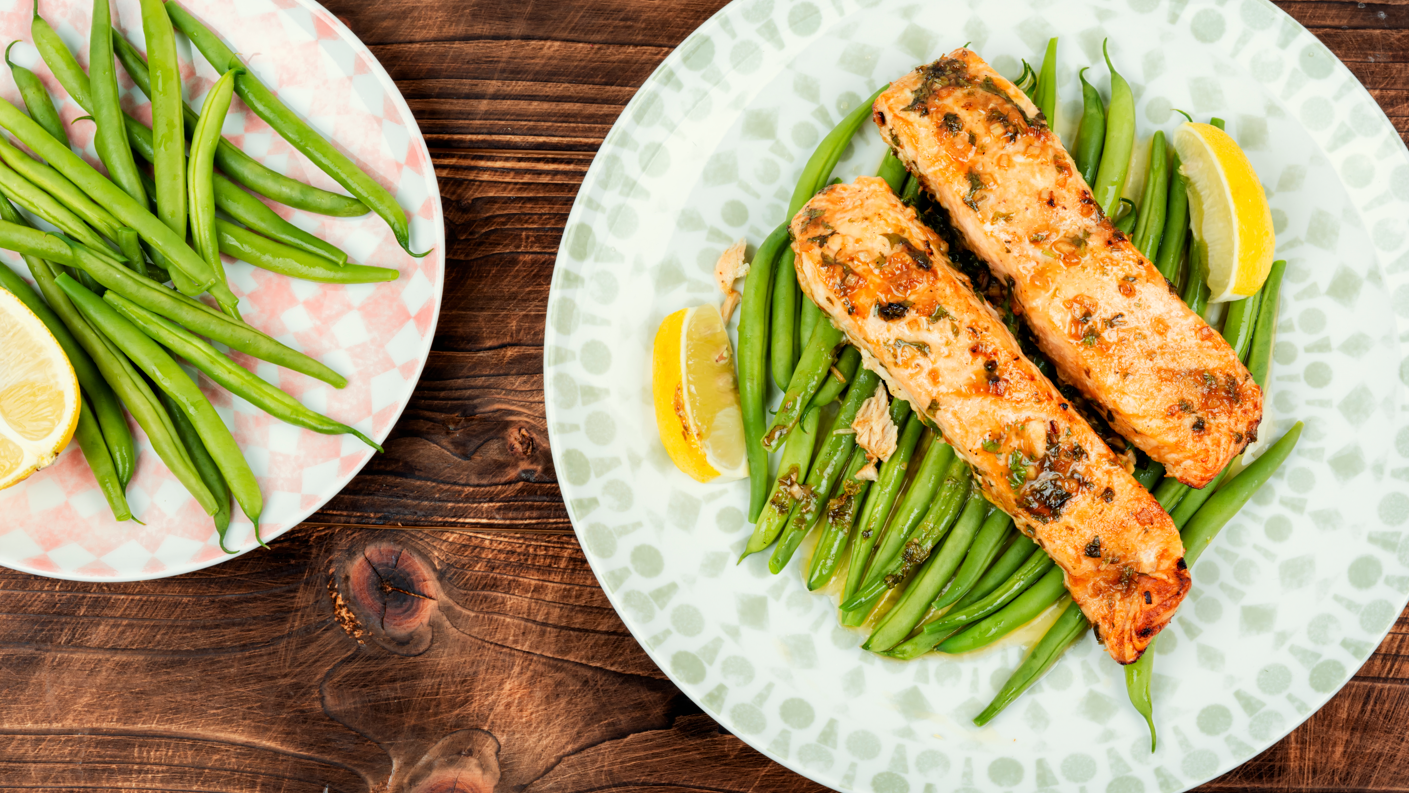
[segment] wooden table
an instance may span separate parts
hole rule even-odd
[[[544,419],[541,361],[548,287],[562,227],[594,151],[633,92],[675,45],[716,10],[720,0],[428,1],[328,2],[372,49],[410,102],[435,158],[446,214],[449,269],[440,326],[421,384],[381,455],[310,523],[263,551],[200,573],[142,584],[93,586],[1,572],[0,638],[0,790],[361,791],[816,790],[818,786],[769,761],[718,726],[670,683],[638,647],[603,596],[574,538],[556,486]],[[1409,621],[1402,615],[1390,636],[1349,685],[1308,722],[1264,754],[1206,787],[1239,790],[1409,789]],[[1321,1],[1280,3],[1350,65],[1403,132],[1409,125],[1409,5]]]

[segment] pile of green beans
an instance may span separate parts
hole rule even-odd
[[[0,246],[21,253],[39,291],[6,267],[0,267],[0,287],[15,293],[47,325],[73,365],[81,391],[76,439],[116,519],[133,519],[124,492],[136,469],[136,449],[123,409],[143,428],[156,453],[213,520],[224,549],[233,498],[253,524],[258,542],[263,499],[248,464],[218,415],[171,354],[179,355],[226,389],[290,424],[324,434],[351,434],[380,452],[373,438],[307,408],[282,391],[235,364],[205,339],[343,388],[347,379],[314,359],[276,341],[239,318],[237,298],[225,283],[223,254],[284,276],[337,284],[380,283],[398,278],[396,269],[349,264],[346,253],[287,221],[240,185],[293,208],[348,218],[374,210],[389,222],[401,247],[409,249],[409,221],[392,196],[298,118],[241,65],[216,36],[176,3],[140,0],[146,57],[113,27],[110,0],[94,0],[87,72],[35,6],[31,24],[32,43],[70,97],[96,125],[95,147],[107,173],[101,173],[72,152],[64,123],[39,77],[6,57],[27,113],[0,99],[0,126],[32,152],[32,156],[0,136]],[[221,137],[221,126],[236,94],[290,142],[354,194],[349,196],[323,191],[274,172]],[[221,73],[198,113],[185,104],[175,37],[179,28]],[[151,127],[121,110],[115,66],[119,61],[152,103]],[[38,231],[12,203],[60,230],[59,235]],[[196,298],[205,292],[215,299],[219,312]]]

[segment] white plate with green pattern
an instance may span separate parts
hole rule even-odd
[[[1399,343],[1409,329],[1409,154],[1390,123],[1352,74],[1305,29],[1265,0],[940,0],[738,0],[703,25],[650,77],[608,135],[578,196],[557,261],[549,303],[545,366],[550,442],[568,510],[589,560],[624,621],[663,670],[715,719],[768,756],[832,788],[887,793],[1004,788],[1171,792],[1195,786],[1253,757],[1303,721],[1341,687],[1377,646],[1409,595],[1409,430],[1398,417],[1401,382],[1409,382]],[[1277,438],[1297,418],[1307,423],[1299,448],[1274,479],[1223,532],[1196,569],[1192,594],[1161,639],[1155,688],[1160,747],[1151,755],[1146,726],[1126,702],[1122,672],[1088,636],[1037,685],[983,730],[970,722],[1021,659],[1035,628],[978,655],[891,663],[860,651],[861,634],[836,627],[833,598],[806,592],[797,569],[807,552],[775,578],[761,554],[734,566],[747,534],[747,484],[699,485],[674,469],[658,440],[649,387],[652,337],[663,316],[685,306],[718,300],[711,269],[721,250],[742,235],[756,245],[779,221],[801,166],[821,136],[878,85],[967,42],[1005,74],[1016,75],[1019,57],[1036,60],[1051,35],[1060,36],[1058,133],[1070,141],[1079,112],[1078,66],[1098,64],[1101,39],[1135,91],[1141,136],[1176,125],[1173,107],[1223,119],[1252,159],[1269,193],[1281,257],[1289,261],[1263,436]],[[844,179],[875,170],[883,149],[869,125],[837,171]]]

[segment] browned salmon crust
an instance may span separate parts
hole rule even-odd
[[[1000,277],[1011,280],[1016,301],[1043,352],[1051,358],[1062,378],[1075,385],[1106,412],[1112,427],[1184,483],[1202,488],[1255,437],[1262,413],[1262,393],[1226,341],[1183,303],[1149,261],[1105,218],[1065,149],[1030,100],[971,51],[962,48],[893,82],[874,104],[874,119],[883,137],[945,210],[968,244]]]
[[[1065,573],[1065,583],[1116,661],[1133,663],[1172,616],[1190,587],[1179,534],[1159,504],[1128,473],[1102,440],[1021,352],[1018,343],[994,312],[971,291],[967,278],[952,268],[945,243],[878,178],[864,177],[852,185],[833,185],[814,197],[791,222],[796,269],[801,287],[831,318],[895,392],[936,425],[959,455],[970,463],[985,493],[1052,557]]]

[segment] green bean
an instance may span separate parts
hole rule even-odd
[[[869,600],[900,585],[909,575],[931,552],[933,548],[952,526],[971,489],[972,475],[969,465],[963,458],[955,455],[947,468],[944,479],[925,516],[904,539],[899,552],[889,559],[877,556],[867,574],[867,579],[851,600],[842,604],[843,609],[854,609]]]
[[[265,270],[294,278],[325,283],[358,284],[396,281],[401,273],[395,269],[355,264],[337,265],[327,259],[260,236],[248,230],[216,217],[214,223],[221,252]]]
[[[1172,284],[1177,284],[1180,265],[1184,255],[1185,245],[1189,233],[1188,184],[1186,177],[1181,173],[1177,152],[1170,151],[1171,173],[1168,183],[1165,221],[1156,258],[1154,262],[1160,273]]]
[[[844,337],[843,332],[839,330],[828,320],[817,325],[803,353],[784,394],[780,407],[763,438],[763,446],[770,451],[776,450],[783,437],[799,419],[825,378],[829,376],[830,369],[836,359],[836,352]]]
[[[1022,70],[1017,78],[1013,81],[1014,85],[1025,94],[1029,94],[1035,90],[1037,86],[1037,74],[1026,60],[1022,58]]]
[[[1083,114],[1074,151],[1076,167],[1089,187],[1095,184],[1101,157],[1106,130],[1105,109],[1103,101],[1098,90],[1084,79],[1085,67],[1077,73],[1082,86],[1083,104]]]
[[[1152,493],[1164,511],[1169,512],[1174,509],[1187,492],[1188,487],[1171,477],[1163,480]]]
[[[862,501],[869,489],[870,481],[855,478],[856,474],[868,463],[866,450],[858,446],[852,452],[851,458],[840,480],[840,488],[836,495],[827,502],[824,512],[826,523],[811,560],[806,578],[806,586],[813,592],[829,583],[837,568],[861,507]]]
[[[772,380],[779,390],[786,391],[793,376],[799,352],[796,332],[800,294],[795,271],[795,254],[790,245],[784,249],[778,264],[773,273],[770,320],[771,326],[769,337]]]
[[[1127,82],[1114,68],[1109,58],[1107,46],[1103,42],[1103,52],[1111,78],[1111,99],[1106,118],[1106,130],[1103,149],[1095,183],[1091,185],[1094,198],[1102,211],[1108,215],[1112,214],[1120,197],[1128,173],[1135,134],[1135,112],[1133,95]]]
[[[153,61],[147,86],[143,89],[150,99],[154,148],[155,191],[145,188],[154,195],[158,217],[175,232],[184,235],[187,228],[187,182],[183,115],[184,101],[173,27],[160,0],[141,0],[141,15],[145,39]],[[110,36],[110,44],[116,50],[125,40],[113,29]],[[128,138],[124,127],[123,138]]]
[[[890,84],[886,84],[847,114],[839,124],[820,142],[807,162],[791,197],[787,212],[787,220],[791,220],[802,208],[829,180],[832,172],[852,138],[863,123],[871,117],[875,100]]]
[[[916,415],[910,414],[904,422],[896,450],[881,466],[875,486],[871,488],[860,516],[855,523],[849,558],[849,569],[842,596],[843,600],[849,599],[859,587],[864,577],[866,563],[905,482],[907,469],[921,436],[926,431]],[[903,405],[909,405],[903,400],[896,400]],[[866,615],[861,614],[857,625]]]
[[[1275,340],[1281,288],[1287,262],[1279,260],[1274,262],[1268,277],[1261,290],[1262,295],[1254,335],[1247,352],[1247,367],[1257,385],[1265,390],[1272,362],[1272,352]]]
[[[54,138],[65,145],[70,145],[63,120],[58,113],[46,88],[37,76],[30,70],[10,60],[10,50],[19,40],[15,40],[6,47],[4,55],[5,61],[10,68],[16,84],[29,115]]]
[[[847,345],[838,357],[835,365],[830,369],[830,373],[809,403],[809,407],[826,405],[837,399],[842,391],[855,375],[860,363],[860,352],[855,346]]]
[[[34,1],[31,25],[32,40],[42,59],[74,100],[85,110],[91,110],[90,84],[87,75],[79,65],[61,38],[46,21],[38,15],[37,0]]]
[[[0,160],[26,179],[54,197],[104,237],[114,240],[122,224],[105,209],[99,206],[74,184],[53,168],[28,156],[10,144],[4,137],[0,135]]]
[[[1146,467],[1137,469],[1134,474],[1134,478],[1147,490],[1151,490],[1154,485],[1164,473],[1165,469],[1163,465],[1156,461],[1150,461]]]
[[[103,239],[66,206],[7,166],[0,164],[0,191],[17,204],[76,239],[92,247],[106,249],[107,245]]]
[[[118,266],[111,260],[76,243],[71,245],[56,236],[6,222],[0,222],[0,246],[85,270],[103,287],[117,292],[146,308],[213,340],[255,357],[316,378],[339,388],[345,387],[347,380],[321,363],[286,346],[248,325],[231,319],[197,301],[187,298],[135,273]]]
[[[184,240],[124,191],[105,178],[84,161],[45,133],[40,127],[7,101],[0,99],[0,124],[101,205],[107,208],[123,224],[133,228],[160,251],[162,255],[193,282],[193,288],[208,289],[217,297],[224,284],[216,284],[205,262],[185,244]]]
[[[955,614],[986,597],[1009,580],[1012,575],[1020,569],[1038,547],[1036,543],[1020,531],[1016,530],[1016,535],[1005,551],[972,587],[970,591],[956,602],[948,613]]]
[[[1225,122],[1222,118],[1213,117],[1209,120],[1210,125],[1214,126],[1221,130],[1225,130],[1226,127]]]
[[[799,305],[798,320],[799,340],[810,340],[823,315],[821,310],[807,295],[801,295],[801,301]]]
[[[236,364],[199,337],[158,314],[147,310],[115,292],[110,292],[103,298],[115,309],[150,338],[179,355],[224,388],[284,422],[327,435],[351,434],[380,453],[383,448],[367,436],[352,427],[339,423],[304,406],[291,396]]]
[[[865,578],[857,591],[873,586],[882,576],[883,572],[900,554],[911,533],[924,518],[954,458],[953,448],[935,435],[909,485],[877,542],[875,553],[867,566]],[[855,609],[844,604],[857,600],[854,593],[843,602],[843,610]]]
[[[1246,357],[1256,324],[1260,302],[1260,291],[1248,297],[1230,302],[1225,315],[1222,335],[1241,360]]]
[[[364,215],[370,210],[355,198],[319,189],[274,171],[248,155],[230,142],[222,140],[218,145],[215,156],[216,165],[233,180],[270,199],[294,208],[328,216],[353,217]],[[114,30],[114,50],[140,91],[150,98],[152,93],[148,63],[131,43]],[[198,120],[198,114],[183,102],[181,108],[186,136],[193,134]]]
[[[1164,131],[1156,131],[1152,139],[1150,159],[1143,196],[1139,206],[1139,217],[1132,242],[1145,257],[1152,260],[1157,254],[1163,230],[1168,198],[1168,157]]]
[[[118,399],[92,359],[69,328],[66,319],[61,316],[22,279],[6,267],[0,266],[0,287],[11,291],[35,313],[54,335],[73,367],[82,392],[90,402],[121,483],[125,487],[135,473],[136,455],[135,445]],[[53,283],[48,263],[31,255],[22,255],[23,259],[48,300],[68,302]],[[27,223],[7,200],[0,199],[0,220],[22,225]],[[76,311],[70,318],[77,318]]]
[[[935,649],[946,654],[957,654],[974,650],[991,643],[1033,620],[1065,594],[1062,569],[1053,567],[1033,585],[995,613],[939,644]]]
[[[1043,116],[1049,128],[1055,128],[1056,122],[1057,97],[1056,72],[1057,48],[1058,38],[1052,37],[1048,41],[1038,77],[1034,102]]]
[[[65,275],[60,275],[56,281],[86,318],[166,393],[170,396],[196,427],[201,440],[216,462],[236,501],[254,525],[256,538],[259,538],[259,520],[263,505],[263,499],[253,474],[229,430],[199,388],[160,345],[150,339],[104,301]],[[216,502],[216,510],[206,510],[212,516],[219,510]]]
[[[86,399],[80,398],[80,410],[74,436],[110,508],[115,520],[122,522],[133,518],[125,497],[124,486],[117,474],[114,463],[99,426]]]
[[[886,181],[892,192],[898,194],[902,191],[908,172],[902,160],[888,147],[876,175]]]
[[[976,726],[983,727],[1036,682],[1075,641],[1083,635],[1090,624],[1075,602],[1069,602],[1062,613],[1000,689],[994,700],[972,721]]]
[[[808,476],[816,441],[820,410],[808,410],[789,434],[778,468],[778,473],[766,504],[755,524],[755,529],[738,561],[765,549],[775,541],[782,530],[796,503],[796,499],[792,492],[794,486],[801,486]]]
[[[1115,228],[1120,231],[1128,237],[1133,233],[1133,230],[1138,218],[1138,213],[1134,207],[1134,203],[1126,199],[1121,199],[1122,206],[1129,204],[1130,208],[1121,213],[1119,217],[1114,223]]]
[[[1293,450],[1303,429],[1303,422],[1297,421],[1291,429],[1254,461],[1232,478],[1195,513],[1181,532],[1185,549],[1185,564],[1192,566],[1222,528],[1246,503],[1259,488],[1272,476]]]
[[[156,453],[208,514],[214,514],[216,507],[213,497],[200,479],[183,447],[175,437],[170,418],[161,407],[144,379],[131,367],[131,363],[111,346],[110,342],[94,328],[72,303],[60,285],[49,263],[36,257],[34,261],[39,265],[32,270],[47,302],[62,319],[97,367],[103,378],[126,405],[146,434]],[[105,434],[105,439],[113,450],[111,436]]]
[[[215,203],[213,189],[214,152],[234,91],[235,80],[244,70],[240,67],[233,67],[223,74],[206,95],[192,143],[190,161],[186,170],[189,219],[194,246],[219,281],[224,282],[226,277],[219,249],[215,227]],[[239,320],[237,301],[227,302],[217,299],[223,311]],[[159,146],[157,152],[159,161],[163,154]]]
[[[1170,513],[1176,529],[1182,529],[1194,514],[1213,496],[1228,473],[1229,466],[1225,466],[1207,485],[1200,489],[1188,488],[1188,493]]]
[[[135,231],[127,227],[123,227],[118,230],[118,247],[127,261],[137,273],[145,277],[153,278],[147,267],[145,257],[140,245],[139,236]]]
[[[346,264],[348,256],[345,252],[286,221],[261,201],[217,172],[212,174],[215,207],[251,229],[271,239],[330,260],[336,265]],[[129,139],[134,152],[150,163],[155,159],[152,132],[135,119],[128,118]],[[147,175],[143,174],[144,185],[148,185],[149,192],[155,185]]]
[[[1018,569],[1009,576],[996,588],[983,597],[966,606],[957,606],[944,616],[923,626],[920,632],[891,651],[888,656],[904,660],[909,660],[930,651],[956,631],[968,625],[979,623],[1002,609],[1041,580],[1054,569],[1054,563],[1046,553],[1036,548],[1034,543],[1034,549]]]
[[[773,270],[783,248],[788,244],[788,223],[778,226],[758,248],[750,265],[743,292],[738,330],[738,374],[746,452],[750,476],[749,518],[752,523],[757,521],[767,499],[770,481],[768,452],[763,448],[762,437],[766,428],[768,319],[770,290]]]
[[[1210,291],[1207,282],[1208,271],[1207,266],[1207,244],[1194,236],[1188,255],[1188,279],[1185,283],[1181,297],[1193,313],[1202,315],[1206,309]]]
[[[181,407],[170,394],[162,391],[160,397],[172,420],[177,436],[184,446],[202,480],[215,497],[219,506],[217,512],[211,516],[217,532],[221,549],[227,553],[235,553],[225,546],[226,536],[232,515],[230,488],[218,466],[203,442],[198,431]]]
[[[967,501],[960,516],[938,551],[929,555],[919,573],[906,589],[900,600],[886,615],[863,645],[863,649],[874,652],[888,651],[906,637],[921,620],[940,591],[953,575],[973,543],[975,535],[989,510],[989,505],[981,494],[975,493]]]
[[[945,608],[967,594],[984,571],[988,569],[999,552],[1013,525],[1011,517],[1001,510],[995,509],[989,514],[975,538],[951,584],[942,595],[934,600],[931,607],[936,610]]]
[[[825,438],[810,467],[803,490],[808,494],[793,506],[784,531],[770,559],[769,566],[771,572],[776,574],[784,568],[805,536],[812,530],[822,513],[822,509],[856,445],[855,434],[850,428],[863,403],[876,392],[880,383],[879,375],[867,370],[860,373],[849,389],[834,422],[835,430]]]
[[[111,31],[111,12],[108,0],[93,0],[89,60],[91,105],[88,109],[94,118],[96,126],[94,145],[112,180],[136,202],[145,208],[147,199],[127,142],[117,83]]]
[[[1151,754],[1157,749],[1157,734],[1153,716],[1153,698],[1151,688],[1153,680],[1153,662],[1158,635],[1156,635],[1147,646],[1145,650],[1136,661],[1125,666],[1124,672],[1127,695],[1133,707],[1145,720],[1151,736]]]
[[[914,206],[920,194],[922,185],[918,177],[912,174],[908,179],[905,185],[904,191],[901,195],[902,202],[909,206]]]
[[[410,255],[420,258],[430,251],[415,253],[410,248],[410,227],[406,212],[396,201],[395,197],[336,148],[289,108],[253,74],[245,72],[236,77],[234,90],[251,110],[273,128],[290,144],[387,222],[399,244]],[[236,56],[216,35],[198,21],[175,0],[166,3],[166,8],[174,23],[218,70],[228,70],[236,61]]]

